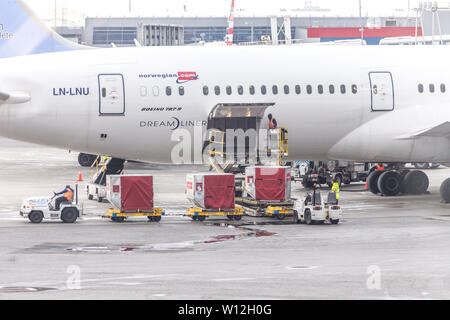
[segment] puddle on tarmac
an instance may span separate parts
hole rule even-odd
[[[58,290],[55,288],[35,287],[0,287],[0,293],[26,293],[41,292],[45,291]]]

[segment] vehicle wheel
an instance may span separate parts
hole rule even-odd
[[[378,178],[377,186],[378,188],[381,193],[387,196],[395,196],[399,194],[402,189],[402,177],[398,172],[394,171],[387,171],[380,175],[379,180]]]
[[[316,224],[319,225],[324,225],[325,221],[316,221]]]
[[[78,156],[78,161],[81,167],[91,167],[94,162],[96,158],[96,156],[88,154],[82,153],[81,152]]]
[[[229,220],[233,220],[234,218],[234,216],[232,215],[227,215],[227,217]]]
[[[79,215],[79,213],[77,209],[73,208],[66,208],[62,211],[61,216],[61,220],[65,223],[74,223],[77,219]]]
[[[202,221],[201,222],[205,221],[206,217],[207,216],[198,216],[198,221]]]
[[[31,222],[36,224],[41,223],[44,217],[42,212],[40,211],[34,211],[30,213],[28,217]]]
[[[240,215],[235,215],[234,218],[235,221],[240,221],[242,218],[242,216]]]
[[[430,164],[426,162],[427,163],[414,163],[414,167],[417,169],[428,169],[430,166]]]
[[[442,184],[440,188],[440,193],[443,201],[447,203],[450,203],[450,178],[446,180],[442,183]]]
[[[295,209],[293,215],[294,222],[295,224],[299,224],[300,221],[298,215],[298,213]]]
[[[147,216],[148,220],[151,222],[155,221],[154,220],[154,217],[152,216]]]
[[[335,225],[340,223],[338,222],[341,220],[337,219],[332,219],[330,220],[331,224]]]
[[[314,224],[313,223],[310,210],[308,209],[306,209],[305,212],[305,223],[308,225]]]
[[[192,218],[191,216],[192,220],[197,221],[198,220],[198,216],[192,216]]]
[[[102,203],[103,202],[103,198],[101,197],[99,197],[98,200],[99,203]]]
[[[404,188],[407,194],[415,195],[424,194],[427,190],[429,186],[429,180],[427,176],[424,172],[420,171],[411,171],[405,176],[404,183]]]
[[[113,217],[110,219],[114,222],[120,223],[124,222],[125,218],[126,217]]]
[[[160,222],[161,220],[161,216],[154,216],[153,219],[154,222]]]
[[[277,214],[276,216],[278,220],[284,220],[285,219],[285,215],[283,214]]]
[[[385,172],[383,171],[374,171],[368,176],[367,180],[367,184],[369,191],[375,194],[377,194],[380,192],[377,185],[379,177]]]
[[[89,194],[88,195],[88,200],[93,200],[93,195]]]

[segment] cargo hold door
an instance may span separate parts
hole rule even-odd
[[[369,74],[371,89],[371,110],[375,112],[376,111],[394,111],[394,90],[392,74],[389,72],[371,72]]]
[[[110,116],[125,115],[125,95],[124,78],[122,74],[101,74],[98,76],[99,90],[99,114],[102,116]]]

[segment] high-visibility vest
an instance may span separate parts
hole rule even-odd
[[[340,188],[339,190],[339,185],[336,181],[336,183],[333,183],[333,185],[331,191],[335,193],[336,193],[336,199],[339,200],[339,196]]]
[[[74,193],[72,190],[68,189],[67,190],[63,195],[63,197],[65,197],[68,201],[72,201],[72,200]]]
[[[376,170],[380,171],[384,171],[385,169],[385,167],[383,166],[377,165],[376,168]]]
[[[271,120],[270,118],[270,121],[269,125],[270,129],[275,129],[274,118],[272,118]]]

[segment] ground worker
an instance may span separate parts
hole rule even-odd
[[[71,187],[70,185],[67,185],[64,190],[58,193],[53,193],[56,195],[54,196],[61,195],[63,196],[57,198],[55,201],[55,210],[58,211],[59,211],[61,203],[67,202],[71,203],[74,195],[74,191]]]
[[[369,174],[373,172],[374,171],[384,171],[386,170],[384,164],[382,163],[377,163],[376,165],[372,167],[369,171]],[[368,181],[366,180],[365,187],[366,192],[368,189]]]
[[[269,128],[272,129],[277,129],[277,123],[276,119],[271,115],[273,114],[269,114],[268,116],[269,122]]]
[[[337,180],[333,180],[333,183],[331,191],[332,192],[336,194],[336,204],[338,204],[339,200],[339,195],[340,191],[339,182],[338,184]]]

